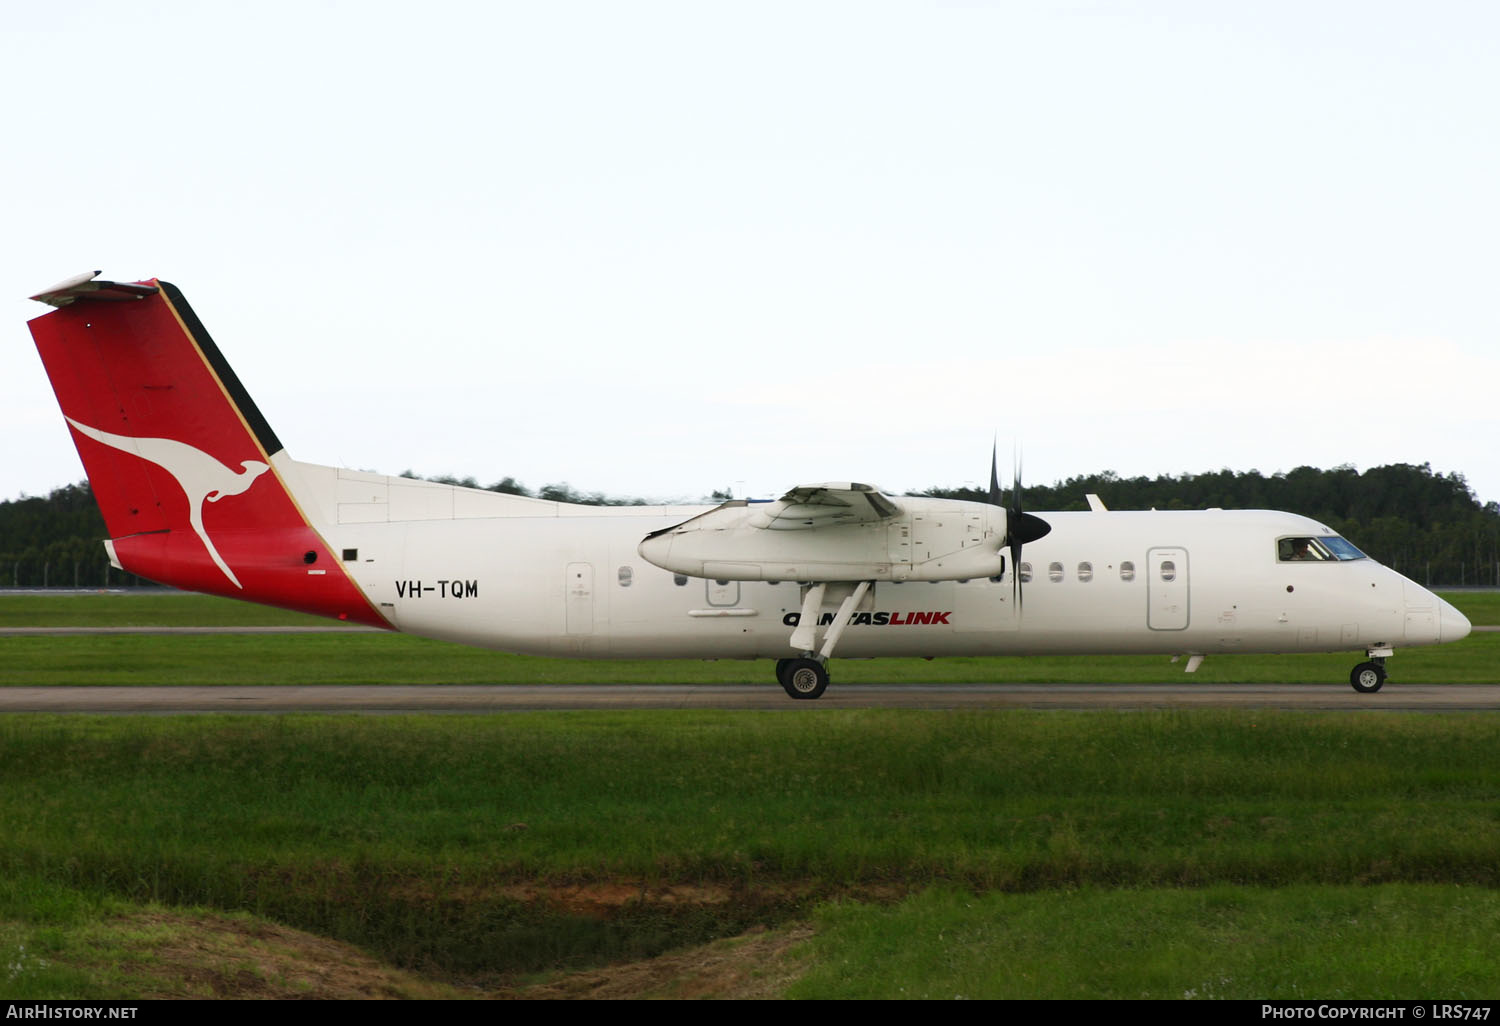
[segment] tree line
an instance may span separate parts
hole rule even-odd
[[[1306,467],[1268,476],[1256,470],[1124,478],[1110,471],[1068,479],[1050,486],[1022,486],[1026,510],[1087,510],[1087,493],[1098,494],[1110,509],[1271,509],[1299,513],[1326,524],[1373,558],[1421,583],[1440,585],[1500,585],[1500,505],[1478,501],[1461,473],[1438,474],[1427,464],[1391,464],[1360,472],[1347,465],[1327,470]],[[984,501],[987,493],[973,488],[933,488],[919,494]]]
[[[101,541],[109,536],[87,481],[58,488],[44,497],[26,497],[0,502],[0,587],[118,587],[152,583],[110,567]]]
[[[1109,471],[1024,489],[1027,510],[1086,510],[1088,493],[1098,494],[1111,509],[1261,508],[1294,511],[1325,523],[1374,558],[1426,585],[1500,585],[1500,505],[1478,501],[1461,474],[1436,474],[1429,465],[1392,464],[1359,472],[1347,466],[1324,470],[1307,467],[1268,476],[1254,470],[1126,478]],[[108,567],[101,541],[108,536],[87,482],[58,488],[45,497],[26,497],[0,502],[0,586],[111,587],[150,583]],[[486,490],[589,505],[646,505],[647,499],[613,497],[597,492],[579,492],[566,483],[544,485],[534,492],[507,476]],[[935,487],[915,494],[984,501],[987,493],[977,489]],[[480,487],[475,479],[440,476],[427,479],[467,487]],[[709,502],[730,498],[728,490],[712,492]],[[401,476],[418,478],[411,470]]]

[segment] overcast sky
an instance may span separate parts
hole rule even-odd
[[[93,3],[9,5],[0,36],[7,137],[0,243],[8,310],[0,353],[0,498],[41,493],[84,476],[24,323],[46,309],[23,297],[83,270],[177,283],[295,458],[391,473],[456,474],[661,498],[698,498],[717,488],[769,497],[796,483],[857,479],[896,490],[985,482],[994,436],[1008,477],[1013,442],[1036,483],[1111,469],[1123,475],[1421,462],[1466,475],[1481,500],[1500,500],[1500,115],[1500,6],[1492,3],[683,3]]]

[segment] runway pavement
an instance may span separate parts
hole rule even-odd
[[[1115,685],[965,684],[861,685],[832,686],[818,701],[794,701],[773,685],[379,685],[170,687],[93,686],[0,687],[0,713],[52,712],[136,714],[341,712],[346,713],[491,713],[532,710],[709,709],[767,709],[814,715],[818,710],[880,707],[924,709],[1129,709],[1246,708],[1322,710],[1454,711],[1500,709],[1500,685],[1389,685],[1376,694],[1358,694],[1346,685]]]

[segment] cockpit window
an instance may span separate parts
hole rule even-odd
[[[1278,562],[1319,562],[1356,560],[1366,558],[1363,553],[1345,539],[1335,536],[1291,537],[1277,540]]]
[[[1335,536],[1320,539],[1321,543],[1328,548],[1335,558],[1341,561],[1346,561],[1366,558],[1364,554],[1345,539]]]

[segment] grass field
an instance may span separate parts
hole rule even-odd
[[[642,995],[853,997],[1485,997],[1500,992],[1500,719],[1487,715],[1237,711],[952,713],[868,710],[820,713],[537,713],[488,716],[0,716],[0,997]],[[215,679],[201,664],[229,653],[258,680],[295,680],[297,662],[320,661],[353,678],[424,681],[432,663],[493,680],[506,657],[443,645],[383,636],[0,638],[0,681],[116,682],[115,660],[147,658],[158,680]],[[1496,679],[1491,634],[1449,646],[1455,679]],[[765,687],[758,664],[688,663],[697,675],[725,668]],[[53,622],[95,599],[54,598]],[[1424,652],[1412,649],[1392,660],[1401,681]],[[638,670],[675,664],[572,664]],[[240,649],[184,646],[233,640]],[[1095,681],[1113,664],[1089,660]]]

